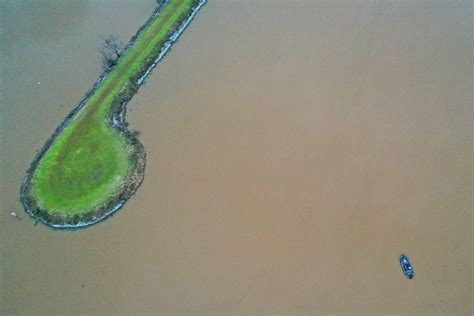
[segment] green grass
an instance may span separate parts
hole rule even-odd
[[[142,71],[147,60],[156,55],[157,51],[169,36],[169,32],[186,16],[190,13],[195,0],[170,0],[168,4],[141,34],[132,47],[121,57],[113,70],[97,89],[74,119],[62,132],[48,150],[34,172],[30,192],[32,196],[40,207],[51,213],[60,212],[68,214],[73,214],[90,210],[104,203],[120,190],[133,163],[129,155],[130,146],[123,134],[110,126],[109,120],[110,110],[122,90],[131,85],[131,79],[136,77]]]

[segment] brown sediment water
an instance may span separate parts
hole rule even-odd
[[[154,1],[69,4],[50,2],[21,7],[22,3],[2,2],[2,48],[1,151],[1,210],[0,313],[44,314],[59,313],[107,314],[160,313],[275,313],[286,314],[331,312],[352,313],[419,313],[470,314],[472,291],[472,136],[471,89],[472,11],[470,2],[270,2],[265,1],[209,2],[130,103],[130,128],[140,130],[140,138],[148,153],[144,185],[117,215],[89,229],[65,233],[36,225],[19,210],[18,193],[24,173],[36,151],[101,72],[97,49],[100,36],[116,32],[126,41],[153,11]],[[416,273],[414,280],[404,278],[397,260],[401,251],[409,255]],[[24,218],[20,222],[7,214],[13,208]],[[72,22],[65,27],[64,15]]]

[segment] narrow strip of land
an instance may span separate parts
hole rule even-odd
[[[128,129],[124,120],[126,105],[139,88],[138,78],[144,75],[153,65],[165,45],[174,39],[173,34],[181,31],[199,8],[204,4],[205,0],[169,0],[165,6],[153,15],[132,40],[114,67],[106,71],[92,90],[56,131],[35,159],[27,173],[22,189],[21,198],[26,210],[33,216],[52,226],[59,227],[72,227],[88,225],[102,219],[120,207],[137,189],[143,179],[145,160],[145,152],[142,145]]]

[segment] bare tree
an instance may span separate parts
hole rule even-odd
[[[116,64],[123,50],[124,45],[119,39],[116,35],[110,35],[105,38],[103,43],[99,49],[99,53],[101,54],[104,67],[107,68],[112,66]]]

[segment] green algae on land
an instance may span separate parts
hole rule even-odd
[[[143,179],[145,164],[145,152],[143,146],[129,130],[124,120],[126,105],[136,92],[150,70],[163,56],[205,2],[205,0],[171,0],[162,8],[157,10],[132,39],[115,66],[105,71],[93,87],[79,104],[56,130],[36,157],[29,169],[21,190],[21,199],[25,208],[32,216],[53,227],[77,227],[90,225],[103,219],[122,206],[138,188]]]

